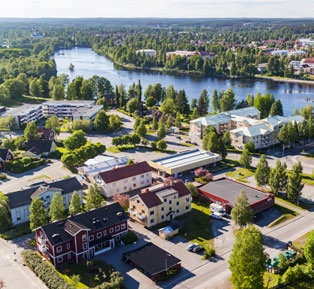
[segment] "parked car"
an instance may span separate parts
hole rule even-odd
[[[194,244],[189,244],[186,248],[187,251],[192,251],[195,246],[199,246],[198,245],[197,243],[192,243]]]
[[[201,251],[202,249],[203,251],[203,247],[199,245],[195,245],[197,246],[193,247],[192,252],[197,253]]]
[[[177,139],[181,140],[181,137],[180,136],[176,136]]]
[[[192,142],[192,144],[197,146],[199,144],[196,142]]]
[[[222,216],[214,213],[213,213],[209,215],[211,216],[210,217],[217,219],[222,219]]]
[[[185,142],[191,144],[191,141],[190,140],[186,140]]]

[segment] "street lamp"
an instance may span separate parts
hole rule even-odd
[[[168,269],[167,256],[169,256],[170,258],[171,254],[167,253],[165,257],[165,268],[167,273]]]

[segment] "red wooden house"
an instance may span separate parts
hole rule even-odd
[[[104,207],[92,210],[88,212],[75,215],[63,220],[54,222],[37,228],[35,231],[36,235],[37,250],[49,261],[55,266],[58,266],[69,262],[73,262],[77,263],[84,259],[88,259],[112,249],[115,248],[117,243],[121,241],[121,237],[128,232],[128,227],[127,223],[128,217],[119,203],[114,203]]]

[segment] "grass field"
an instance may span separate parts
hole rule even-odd
[[[254,169],[239,168],[234,171],[226,173],[226,176],[233,178],[238,181],[243,182],[249,182],[245,179],[254,175]]]

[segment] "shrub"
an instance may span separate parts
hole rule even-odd
[[[137,235],[132,231],[130,229],[126,235],[122,237],[122,240],[125,245],[134,243],[134,241],[135,243],[138,239]]]
[[[203,257],[203,259],[208,259],[213,256],[215,255],[215,249],[212,247],[208,247],[207,249],[206,247]]]
[[[7,175],[3,173],[0,173],[0,179],[1,181],[7,179]]]

